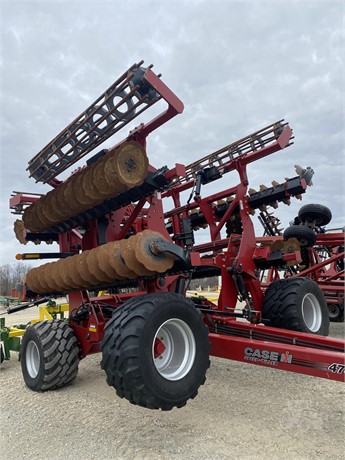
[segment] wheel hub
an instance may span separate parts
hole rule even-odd
[[[309,293],[304,296],[302,303],[302,314],[304,322],[311,332],[316,332],[320,329],[322,321],[322,313],[321,308],[319,302],[314,294]]]
[[[189,326],[184,321],[174,318],[166,321],[160,326],[154,338],[152,349],[152,354],[155,366],[160,375],[166,379],[172,381],[176,381],[181,379],[186,376],[192,367],[196,356],[196,345],[194,335]]]
[[[156,338],[154,345],[154,358],[156,359],[162,355],[166,349],[165,345],[163,343],[160,339]]]
[[[27,370],[31,378],[36,378],[39,372],[40,362],[40,356],[38,348],[35,342],[34,341],[30,341],[27,346],[26,355],[26,364]]]

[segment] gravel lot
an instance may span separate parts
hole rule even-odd
[[[78,376],[72,385],[61,390],[42,393],[31,392],[24,384],[17,355],[13,352],[11,360],[2,364],[0,373],[1,377],[0,398],[1,404],[0,425],[1,446],[0,455],[2,459],[84,459],[272,459],[345,459],[345,387],[340,383],[216,358],[212,358],[205,385],[201,388],[197,397],[188,403],[186,407],[168,412],[152,411],[134,406],[116,396],[114,389],[107,386],[104,373],[100,367],[100,355],[89,356],[80,363]],[[11,325],[25,322],[37,316],[37,310],[32,309],[6,317],[6,324]],[[331,324],[331,336],[344,337],[344,324]]]

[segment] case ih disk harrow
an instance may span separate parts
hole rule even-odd
[[[292,131],[288,124],[280,120],[187,166],[177,164],[172,168],[164,166],[157,169],[149,163],[146,151],[146,138],[150,133],[183,110],[183,104],[149,67],[145,69],[140,61],[129,69],[85,111],[29,162],[30,176],[53,187],[45,196],[14,192],[9,202],[13,213],[23,216],[15,222],[15,234],[21,243],[59,243],[60,253],[24,253],[17,256],[22,259],[59,259],[31,270],[26,277],[24,293],[27,299],[36,303],[61,294],[69,294],[69,320],[39,321],[27,328],[22,341],[21,363],[24,379],[29,388],[36,391],[58,388],[71,382],[77,374],[79,360],[92,353],[102,351],[102,364],[109,385],[113,386],[119,396],[144,407],[168,410],[185,405],[187,400],[196,396],[199,386],[204,383],[210,355],[336,380],[344,381],[344,341],[327,338],[329,326],[328,310],[324,293],[342,303],[344,295],[339,282],[344,273],[340,266],[332,275],[326,274],[324,266],[343,260],[343,233],[323,234],[315,212],[325,212],[314,204],[285,236],[280,236],[277,223],[267,209],[300,197],[311,183],[312,169],[297,167],[298,175],[257,191],[249,188],[246,165],[291,146]],[[161,113],[148,123],[139,125],[121,142],[111,149],[99,151],[65,181],[58,181],[58,175],[158,101],[167,105]],[[221,276],[221,289],[217,305],[204,298],[186,299],[186,293],[190,279]],[[258,211],[268,236],[256,237],[251,217]],[[320,246],[333,250],[322,260],[311,259],[313,250],[316,255]],[[214,186],[222,181],[223,185],[218,192],[206,196],[207,183]],[[226,179],[229,172],[238,173],[238,184],[230,186]],[[207,234],[202,243],[195,243],[195,234],[202,227]],[[93,297],[91,293],[107,289],[107,295]],[[242,301],[243,309],[236,309],[237,300]]]

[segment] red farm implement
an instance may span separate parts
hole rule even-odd
[[[269,215],[267,208],[300,196],[305,192],[313,174],[311,168],[299,171],[298,175],[257,192],[248,188],[247,165],[291,146],[292,131],[287,122],[280,120],[189,165],[155,167],[149,163],[146,153],[146,139],[149,134],[183,110],[183,104],[149,67],[145,69],[140,62],[129,69],[85,111],[29,162],[30,176],[53,187],[45,196],[14,192],[9,202],[14,214],[23,215],[15,224],[15,234],[21,243],[59,243],[59,253],[24,253],[17,256],[22,259],[59,259],[31,269],[26,277],[24,291],[28,304],[11,308],[11,312],[62,294],[69,296],[69,320],[40,321],[27,328],[22,341],[21,360],[24,379],[29,388],[38,391],[57,388],[70,383],[77,374],[79,360],[92,353],[102,352],[102,364],[109,385],[113,386],[119,396],[143,407],[169,409],[182,406],[197,394],[199,386],[203,384],[211,355],[340,381],[344,380],[344,341],[328,338],[329,320],[327,304],[344,297],[340,282],[344,269],[333,272],[329,265],[343,261],[342,233],[318,233],[313,244],[306,247],[299,235],[281,236],[272,233],[262,237],[256,237],[252,220],[257,209],[269,229]],[[140,124],[113,148],[100,150],[63,182],[56,177],[158,101],[165,108],[150,122]],[[185,298],[190,280],[214,276],[221,277],[221,289],[217,305],[204,298]],[[228,172],[238,176],[237,185],[228,185]],[[315,234],[315,226],[298,223]],[[198,229],[203,238],[196,242]],[[215,186],[226,183],[216,193]],[[104,289],[107,294],[95,296]]]

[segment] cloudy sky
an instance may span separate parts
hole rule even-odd
[[[332,228],[344,226],[344,24],[344,2],[277,1],[273,2],[189,1],[44,1],[1,1],[1,193],[0,208],[2,225],[0,264],[13,263],[15,253],[38,250],[32,243],[22,247],[16,240],[13,233],[14,217],[7,208],[11,190],[42,193],[48,191],[50,187],[34,183],[26,170],[28,161],[97,97],[132,64],[144,59],[146,65],[154,64],[154,70],[184,102],[185,111],[148,138],[148,156],[154,166],[173,166],[175,162],[189,163],[277,120],[284,118],[294,130],[295,145],[253,164],[249,170],[250,186],[254,188],[295,175],[294,163],[315,169],[314,184],[303,197],[302,203],[319,203],[329,206],[333,213]],[[291,206],[280,205],[276,213],[285,227],[297,213],[301,203],[295,199]],[[215,185],[217,190],[236,183],[238,178],[229,174]],[[128,134],[127,127],[105,143],[104,147],[112,146]],[[41,245],[41,252],[51,250],[51,246]]]

